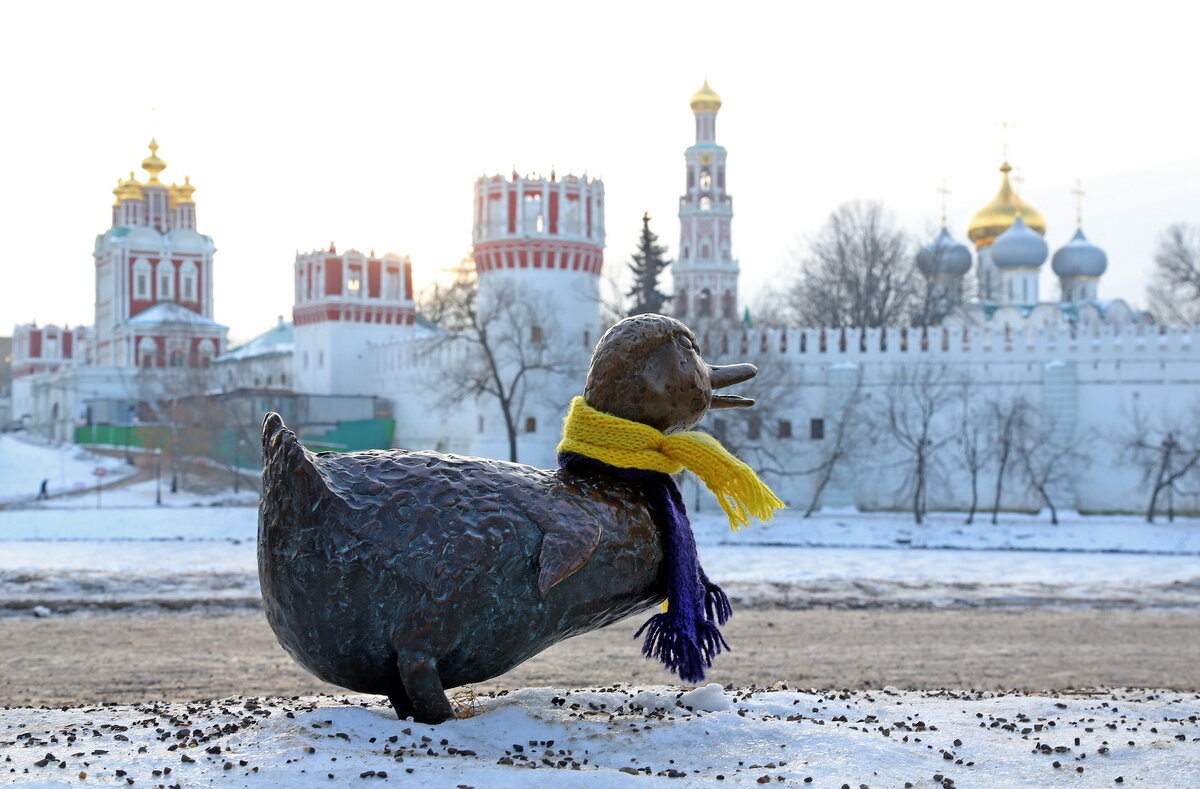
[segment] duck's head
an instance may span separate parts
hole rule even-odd
[[[750,407],[754,400],[733,395],[715,395],[713,391],[750,379],[756,375],[757,367],[747,363],[718,366],[708,364],[701,358],[695,335],[687,326],[673,318],[654,313],[628,317],[609,329],[600,340],[592,355],[584,396],[589,405],[605,413],[646,424],[666,433],[690,429],[711,409]]]

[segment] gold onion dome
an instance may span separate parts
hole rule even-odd
[[[167,166],[165,162],[157,156],[157,151],[159,146],[153,137],[149,144],[151,154],[142,161],[141,165],[143,169],[150,173],[147,185],[162,185],[158,177],[159,173],[163,171]]]
[[[991,202],[977,212],[970,222],[967,235],[975,243],[977,250],[989,245],[1013,224],[1019,214],[1025,225],[1043,236],[1046,230],[1046,224],[1042,215],[1018,196],[1011,186],[1008,174],[1013,168],[1005,161],[999,169],[1003,175],[1000,189]]]
[[[703,86],[692,96],[690,104],[691,109],[695,112],[703,111],[716,112],[721,108],[722,104],[721,97],[711,88],[705,79]]]
[[[113,190],[119,201],[136,200],[142,199],[142,185],[135,179],[133,170],[129,175],[129,179],[120,182],[117,188]]]
[[[192,196],[196,188],[195,186],[190,184],[190,176],[185,176],[184,184],[178,185],[173,183],[170,188],[171,190],[171,198],[174,204],[189,203],[194,203]]]

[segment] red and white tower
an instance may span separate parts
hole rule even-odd
[[[569,174],[559,177],[552,171],[548,179],[537,174],[483,177],[476,180],[474,193],[473,256],[478,278],[479,314],[492,316],[491,336],[499,339],[501,373],[509,383],[520,379],[514,405],[520,412],[508,414],[517,427],[520,461],[545,465],[553,462],[561,421],[571,396],[577,393],[590,352],[600,335],[599,289],[605,236],[603,183],[599,179]],[[471,445],[471,453],[487,457],[510,457],[506,418],[493,398],[481,400],[477,434]],[[538,356],[547,366],[525,375],[516,374]]]
[[[215,249],[211,238],[196,232],[194,188],[186,178],[183,185],[162,183],[159,176],[167,164],[157,156],[158,144],[151,139],[150,154],[141,164],[150,177],[143,183],[136,180],[133,173],[113,190],[112,228],[97,237],[94,252],[96,275],[95,319],[92,363],[103,366],[159,368],[168,367],[206,368],[213,357],[224,350],[226,328],[213,321],[212,262]]]
[[[671,266],[674,292],[672,307],[675,316],[697,328],[718,325],[732,326],[738,319],[738,287],[739,267],[731,248],[732,199],[726,191],[726,149],[715,142],[715,121],[722,104],[721,98],[706,82],[693,96],[690,105],[695,115],[696,142],[685,151],[687,190],[680,200],[679,214],[681,230],[678,259]]]
[[[530,295],[546,323],[538,328],[545,340],[590,349],[599,336],[599,281],[603,266],[604,230],[604,189],[601,180],[569,174],[560,179],[553,171],[547,179],[535,173],[521,178],[515,171],[509,180],[500,175],[478,178],[474,189],[473,258],[479,278],[479,300],[484,305],[499,290],[516,288]]]
[[[295,261],[294,352],[294,377],[297,391],[320,394],[368,394],[373,392],[371,377],[373,372],[366,360],[369,343],[394,339],[414,324],[415,314],[411,260],[406,256],[365,254],[353,249],[339,255],[332,243],[329,249],[297,254]]]

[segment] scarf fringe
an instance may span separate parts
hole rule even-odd
[[[725,625],[732,615],[732,608],[726,593],[718,586],[704,577],[702,579],[705,590],[705,609],[708,621],[714,621],[719,625]]]
[[[694,622],[697,632],[692,634],[680,627],[680,623],[665,612],[653,616],[636,632],[635,638],[645,634],[642,650],[643,656],[656,659],[686,682],[695,683],[703,681],[706,668],[711,668],[713,659],[723,651],[731,650],[714,622],[702,620]]]

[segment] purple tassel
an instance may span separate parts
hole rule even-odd
[[[699,564],[694,538],[678,486],[670,476],[660,472],[614,467],[596,460],[572,453],[559,453],[558,460],[560,467],[576,473],[604,473],[621,480],[642,483],[654,521],[664,535],[664,569],[666,576],[668,611],[653,615],[637,632],[635,638],[645,634],[642,651],[645,656],[656,658],[686,682],[697,683],[702,681],[715,656],[730,649],[719,629],[732,615],[732,609],[726,594],[705,575]]]

